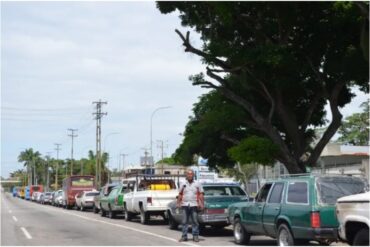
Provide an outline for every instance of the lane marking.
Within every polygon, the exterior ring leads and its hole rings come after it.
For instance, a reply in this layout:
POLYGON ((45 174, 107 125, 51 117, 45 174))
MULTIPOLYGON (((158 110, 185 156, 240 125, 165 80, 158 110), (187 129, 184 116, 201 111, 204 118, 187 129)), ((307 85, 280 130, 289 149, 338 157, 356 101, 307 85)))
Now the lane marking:
POLYGON ((13 220, 16 222, 19 220, 14 216, 12 216, 13 220))
POLYGON ((32 237, 28 231, 23 227, 19 228, 22 230, 27 239, 32 239, 32 237))
MULTIPOLYGON (((196 244, 187 242, 180 242, 176 239, 168 237, 158 234, 143 230, 138 229, 131 227, 113 223, 107 222, 108 221, 99 220, 87 217, 72 213, 64 211, 60 211, 59 209, 55 208, 43 208, 49 211, 59 212, 77 217, 87 220, 101 223, 122 228, 152 236, 163 239, 180 244, 182 244, 190 246, 201 246, 196 244)), ((21 227, 22 230, 27 237, 27 233, 30 238, 28 239, 32 239, 32 237, 27 231, 24 227, 21 227)))
MULTIPOLYGON (((143 230, 138 229, 122 225, 108 222, 100 220, 94 219, 87 217, 71 213, 67 212, 63 212, 63 213, 71 215, 82 218, 88 220, 97 222, 101 223, 118 227, 134 231, 145 234, 150 235, 155 237, 165 239, 174 242, 178 243, 180 242, 176 239, 157 234, 143 230)), ((183 244, 191 246, 200 246, 195 244, 185 242, 181 242, 181 244, 183 244)))

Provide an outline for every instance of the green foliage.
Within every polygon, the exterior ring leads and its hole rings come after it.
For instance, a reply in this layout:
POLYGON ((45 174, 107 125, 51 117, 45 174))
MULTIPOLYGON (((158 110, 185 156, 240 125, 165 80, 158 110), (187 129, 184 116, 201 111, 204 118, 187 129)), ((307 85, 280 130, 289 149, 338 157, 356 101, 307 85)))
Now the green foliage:
POLYGON ((229 140, 239 140, 246 137, 250 133, 257 133, 245 127, 244 119, 248 117, 240 107, 235 105, 216 91, 212 91, 207 94, 201 96, 199 102, 195 104, 193 108, 194 116, 191 117, 185 129, 183 142, 174 154, 175 161, 182 164, 189 165, 193 164, 193 155, 197 154, 208 158, 208 164, 212 167, 220 166, 221 167, 232 167, 234 163, 227 154, 227 150, 235 144, 229 140))
POLYGON ((176 163, 175 159, 172 157, 167 157, 163 158, 163 159, 156 162, 156 164, 162 164, 175 165, 176 163))
POLYGON ((229 149, 228 152, 231 158, 237 162, 244 164, 257 163, 264 165, 270 165, 274 162, 276 155, 278 152, 278 147, 273 143, 269 139, 256 136, 252 136, 242 140, 239 144, 229 149))
POLYGON ((212 99, 213 90, 208 97, 203 95, 186 128, 184 142, 176 152, 176 156, 187 164, 194 153, 210 158, 211 162, 232 166, 226 151, 253 134, 268 139, 279 148, 272 158, 281 161, 291 173, 305 172, 305 167, 315 164, 324 147, 338 130, 342 117, 338 109, 351 102, 353 96, 352 87, 357 84, 363 92, 368 92, 369 70, 368 58, 364 51, 368 50, 369 43, 365 42, 366 26, 368 35, 368 3, 364 2, 359 3, 349 2, 340 3, 332 2, 157 2, 160 11, 165 14, 176 11, 179 15, 182 26, 192 28, 200 34, 203 43, 201 48, 192 46, 189 34, 178 32, 186 51, 200 56, 206 67, 206 72, 191 76, 192 84, 214 89, 224 104, 212 99), (332 119, 322 137, 314 147, 310 146, 314 139, 314 129, 325 125, 325 105, 329 101, 331 105, 332 119), (229 114, 222 108, 227 106, 232 110, 229 114), (233 141, 225 141, 224 136, 232 137, 233 141))
POLYGON ((348 117, 343 121, 342 125, 339 129, 338 133, 341 135, 337 140, 345 144, 356 145, 369 145, 369 102, 365 102, 361 104, 361 108, 364 110, 360 113, 355 113, 348 117))

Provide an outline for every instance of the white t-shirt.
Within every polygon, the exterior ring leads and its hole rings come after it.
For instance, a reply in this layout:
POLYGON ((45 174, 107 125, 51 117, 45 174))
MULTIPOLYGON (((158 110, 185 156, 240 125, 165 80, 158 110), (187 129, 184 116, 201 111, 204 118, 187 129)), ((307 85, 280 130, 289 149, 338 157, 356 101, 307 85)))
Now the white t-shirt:
POLYGON ((188 180, 186 180, 186 181, 180 184, 179 192, 181 193, 182 191, 183 195, 182 202, 181 201, 181 206, 187 206, 194 207, 198 206, 197 197, 197 192, 202 193, 204 192, 203 189, 202 185, 197 181, 193 180, 190 184, 188 180))

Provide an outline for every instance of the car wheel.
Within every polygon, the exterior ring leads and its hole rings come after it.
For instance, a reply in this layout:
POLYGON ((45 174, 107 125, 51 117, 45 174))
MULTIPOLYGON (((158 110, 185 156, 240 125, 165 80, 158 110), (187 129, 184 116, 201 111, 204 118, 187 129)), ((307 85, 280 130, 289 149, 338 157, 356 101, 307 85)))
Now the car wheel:
POLYGON ((131 221, 133 216, 131 212, 128 211, 126 205, 124 207, 124 213, 126 222, 127 221, 131 221))
POLYGON ((233 227, 234 239, 237 244, 248 244, 248 243, 250 240, 250 235, 246 230, 242 224, 239 218, 236 218, 234 222, 234 223, 233 227))
POLYGON ((94 204, 93 208, 93 212, 96 214, 99 213, 99 209, 97 208, 95 204, 94 204))
POLYGON ((108 217, 111 219, 115 218, 115 214, 112 210, 110 206, 111 205, 108 205, 109 209, 108 213, 108 217))
POLYGON ((145 212, 143 208, 141 206, 140 211, 140 222, 143 224, 148 224, 149 220, 150 217, 148 212, 145 212))
POLYGON ((277 241, 279 246, 293 246, 294 244, 294 239, 289 228, 286 224, 280 224, 278 228, 278 234, 277 241))
POLYGON ((178 228, 178 224, 175 220, 170 212, 168 212, 168 219, 169 229, 173 230, 177 230, 178 228))
POLYGON ((100 206, 100 213, 103 218, 105 216, 105 212, 101 205, 100 206))
POLYGON ((369 229, 364 229, 366 228, 362 229, 358 232, 357 233, 354 238, 353 241, 352 245, 359 246, 369 246, 369 229))
POLYGON ((85 211, 85 208, 81 202, 80 211, 85 211))

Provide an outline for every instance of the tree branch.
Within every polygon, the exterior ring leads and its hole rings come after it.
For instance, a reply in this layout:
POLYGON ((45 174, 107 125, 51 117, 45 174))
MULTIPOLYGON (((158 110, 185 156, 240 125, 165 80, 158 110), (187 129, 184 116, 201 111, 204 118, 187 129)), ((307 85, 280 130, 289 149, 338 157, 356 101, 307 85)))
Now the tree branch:
POLYGON ((227 135, 224 133, 222 133, 220 137, 220 138, 230 142, 231 143, 235 145, 237 145, 241 142, 240 141, 227 135))
POLYGON ((231 69, 231 67, 226 63, 225 62, 202 51, 193 47, 190 43, 189 36, 190 36, 190 32, 188 31, 187 30, 186 37, 177 29, 175 29, 175 32, 179 35, 183 42, 183 46, 185 47, 185 52, 190 52, 197 55, 210 60, 215 64, 225 69, 231 69))
POLYGON ((338 99, 339 95, 345 84, 345 82, 344 82, 336 84, 333 90, 333 91, 330 98, 329 96, 329 101, 332 114, 332 121, 320 140, 311 153, 310 156, 304 164, 307 165, 313 165, 312 163, 318 159, 321 154, 322 151, 326 145, 334 135, 341 124, 342 116, 338 108, 338 99))
POLYGON ((305 131, 308 125, 310 120, 311 120, 312 115, 320 100, 321 99, 322 99, 324 93, 322 91, 315 95, 315 96, 313 100, 310 105, 309 109, 308 109, 304 120, 301 125, 301 129, 299 129, 303 132, 305 131))

